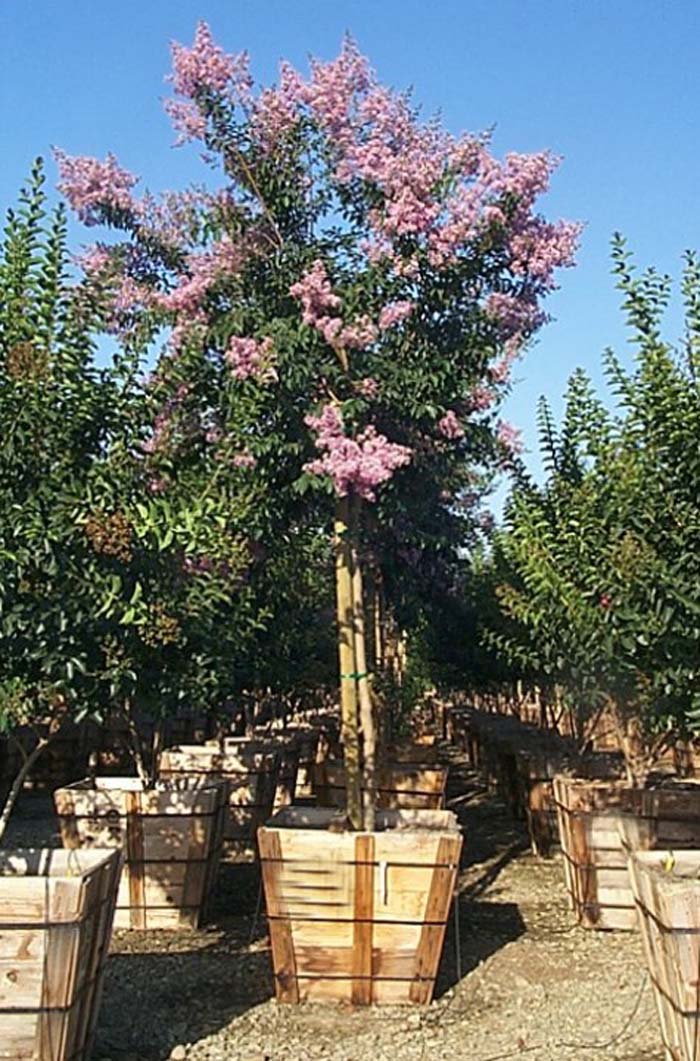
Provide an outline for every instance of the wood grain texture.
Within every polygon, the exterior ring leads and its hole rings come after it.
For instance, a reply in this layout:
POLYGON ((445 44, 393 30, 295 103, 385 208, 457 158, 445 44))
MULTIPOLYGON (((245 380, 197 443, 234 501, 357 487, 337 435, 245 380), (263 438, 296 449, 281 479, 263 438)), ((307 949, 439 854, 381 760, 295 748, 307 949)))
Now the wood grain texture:
POLYGON ((354 915, 352 957, 352 981, 351 997, 353 1004, 370 1004, 372 1000, 373 963, 372 959, 374 902, 374 873, 375 841, 372 835, 364 834, 356 837, 355 846, 354 915))
POLYGON ((196 927, 200 924, 215 881, 221 850, 222 817, 226 810, 227 786, 220 782, 199 782, 182 779, 145 791, 137 779, 100 778, 94 787, 89 783, 82 783, 54 793, 64 843, 74 850, 102 847, 119 847, 124 849, 126 857, 119 890, 116 919, 116 926, 136 929, 196 927))
POLYGON ((326 830, 334 811, 318 808, 285 808, 258 832, 264 887, 269 919, 279 1001, 325 1000, 359 1004, 427 1003, 432 997, 462 844, 454 815, 445 811, 378 811, 378 831, 371 833, 334 833, 326 830), (292 969, 296 988, 288 988, 292 969))
POLYGON ((221 780, 227 782, 229 808, 224 831, 224 841, 234 843, 245 841, 254 843, 257 830, 272 814, 277 789, 281 748, 276 750, 268 742, 227 737, 222 745, 218 742, 209 742, 203 745, 185 745, 166 749, 161 758, 161 778, 166 779, 191 778, 221 780))
POLYGON ((279 835, 261 829, 258 836, 258 841, 264 890, 266 895, 270 937, 275 979, 276 996, 279 1002, 295 1003, 299 1001, 299 997, 294 950, 290 924, 287 918, 278 883, 282 857, 279 835))
POLYGON ((654 992, 663 1043, 670 1061, 696 1061, 700 1054, 700 899, 700 851, 679 852, 671 873, 664 869, 666 852, 629 852, 629 875, 638 912, 645 957, 654 992))
POLYGON ((553 780, 569 903, 583 927, 616 930, 636 930, 637 916, 621 837, 634 825, 634 834, 640 837, 644 834, 644 847, 700 848, 700 787, 690 782, 681 782, 654 789, 635 787, 620 781, 599 781, 560 776, 553 780))
POLYGON ((120 851, 69 852, 47 850, 26 852, 0 852, 0 906, 3 921, 0 933, 0 1059, 50 1061, 88 1061, 91 1049, 121 865, 120 851), (15 903, 16 884, 24 884, 28 891, 45 897, 42 905, 37 905, 31 918, 26 904, 15 903))

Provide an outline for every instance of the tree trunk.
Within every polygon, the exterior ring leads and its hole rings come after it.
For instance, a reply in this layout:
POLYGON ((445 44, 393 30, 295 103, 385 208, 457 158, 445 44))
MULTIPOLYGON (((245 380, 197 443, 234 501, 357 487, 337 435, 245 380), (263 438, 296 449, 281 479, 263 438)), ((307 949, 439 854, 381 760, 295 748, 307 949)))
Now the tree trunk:
POLYGON ((338 649, 339 654, 342 733, 345 760, 347 815, 354 829, 361 829, 363 824, 358 723, 357 670, 355 655, 354 601, 352 571, 352 532, 349 499, 345 497, 338 499, 334 526, 335 536, 338 649))
POLYGON ((161 755, 163 751, 164 739, 164 724, 161 719, 156 723, 153 735, 152 753, 153 775, 155 781, 159 780, 160 774, 161 755))
POLYGON ((28 755, 19 741, 17 742, 23 757, 23 764, 13 782, 0 815, 0 843, 1 843, 13 810, 27 777, 33 766, 51 740, 53 735, 39 738, 37 744, 28 755))
POLYGON ((124 713, 126 718, 132 745, 132 752, 138 776, 145 788, 151 788, 151 778, 147 769, 140 734, 138 730, 138 726, 133 716, 133 705, 131 699, 127 698, 124 704, 124 713))
POLYGON ((362 570, 358 547, 357 532, 359 524, 359 505, 354 505, 352 524, 355 533, 352 545, 352 575, 355 663, 357 676, 357 689, 359 704, 359 716, 362 735, 362 746, 363 758, 362 773, 364 793, 363 803, 364 815, 364 828, 373 832, 375 825, 375 812, 377 800, 376 785, 376 747, 377 743, 371 691, 367 671, 367 658, 362 570))

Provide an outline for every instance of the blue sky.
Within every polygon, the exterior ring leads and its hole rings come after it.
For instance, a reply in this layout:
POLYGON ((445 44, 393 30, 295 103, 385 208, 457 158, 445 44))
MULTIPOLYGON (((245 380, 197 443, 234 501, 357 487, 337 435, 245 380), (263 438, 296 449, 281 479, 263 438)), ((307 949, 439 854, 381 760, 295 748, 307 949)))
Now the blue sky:
MULTIPOLYGON (((389 0, 41 0, 0 0, 0 206, 11 204, 34 156, 58 144, 70 153, 104 155, 109 149, 152 190, 179 187, 203 174, 194 149, 172 149, 173 134, 161 106, 172 38, 190 43, 197 20, 204 17, 226 51, 250 50, 257 78, 272 81, 280 56, 305 69, 307 55, 335 56, 343 33, 349 29, 384 80, 400 89, 410 85, 427 113, 439 110, 452 132, 493 128, 495 153, 550 148, 565 158, 543 206, 547 214, 586 222, 578 268, 561 273, 561 287, 547 307, 555 318, 517 369, 517 384, 506 408, 509 419, 522 429, 536 469, 535 402, 545 392, 557 409, 568 375, 581 364, 599 381, 602 350, 608 345, 629 356, 609 266, 609 240, 614 229, 622 230, 639 260, 678 276, 683 249, 700 246, 700 5, 690 0, 389 0)), ((669 336, 681 329, 676 313, 670 317, 669 336)), ((90 237, 75 227, 74 242, 90 237)))

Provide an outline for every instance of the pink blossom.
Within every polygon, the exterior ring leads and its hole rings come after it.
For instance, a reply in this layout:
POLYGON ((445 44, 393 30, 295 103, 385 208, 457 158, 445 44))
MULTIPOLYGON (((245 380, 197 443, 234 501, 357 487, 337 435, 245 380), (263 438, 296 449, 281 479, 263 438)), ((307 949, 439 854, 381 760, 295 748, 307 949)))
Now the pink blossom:
POLYGON ((352 118, 357 95, 367 89, 372 77, 367 59, 361 55, 354 41, 346 36, 339 57, 331 62, 323 63, 317 60, 312 61, 312 76, 306 92, 306 100, 316 120, 338 147, 347 146, 352 140, 352 118))
POLYGON ((363 349, 375 342, 378 334, 378 330, 369 317, 365 315, 359 318, 354 322, 345 326, 338 333, 338 345, 352 349, 363 349))
POLYGON ((371 400, 377 397, 380 388, 377 380, 371 377, 367 377, 356 382, 354 385, 357 392, 364 397, 371 400))
POLYGON ((260 341, 253 338, 233 336, 224 357, 231 367, 233 374, 237 379, 242 380, 252 377, 262 380, 276 379, 277 375, 273 366, 271 357, 273 345, 271 338, 266 338, 260 341))
POLYGON ((179 146, 192 140, 204 140, 207 129, 207 123, 206 118, 195 103, 190 100, 181 101, 169 99, 164 102, 164 107, 178 136, 175 144, 179 146))
POLYGON ((503 188, 514 197, 520 210, 530 209, 537 197, 547 191, 551 177, 561 161, 550 152, 527 154, 511 152, 506 155, 503 170, 503 188))
POLYGON ((202 92, 223 93, 233 88, 242 99, 248 99, 252 85, 249 69, 249 60, 246 52, 234 56, 225 53, 222 48, 214 43, 209 26, 201 20, 197 27, 192 47, 188 48, 176 42, 171 45, 173 68, 171 79, 176 93, 194 100, 202 92))
POLYGON ((59 171, 58 189, 66 198, 80 219, 88 226, 102 222, 104 210, 115 210, 132 213, 139 210, 131 192, 139 179, 119 166, 114 155, 108 154, 105 162, 91 157, 70 156, 56 148, 54 152, 59 171))
POLYGON ((77 259, 78 263, 87 275, 94 277, 105 272, 110 266, 112 262, 111 256, 107 247, 99 243, 97 243, 87 248, 77 259))
POLYGON ((239 273, 247 255, 245 247, 235 243, 228 237, 223 237, 205 251, 189 254, 186 258, 187 272, 180 274, 177 285, 169 292, 159 296, 160 305, 165 309, 186 314, 193 314, 201 307, 213 286, 228 275, 239 273))
POLYGON ((391 302, 384 306, 380 312, 378 324, 380 330, 386 330, 406 319, 411 313, 414 307, 414 303, 408 300, 391 302))
POLYGON ((582 226, 578 223, 568 222, 550 223, 539 217, 530 217, 516 230, 510 241, 512 256, 511 267, 514 273, 533 277, 541 281, 548 287, 553 286, 551 277, 555 268, 572 266, 582 230, 582 226))
POLYGON ((308 272, 303 275, 301 279, 290 287, 290 294, 301 301, 303 310, 302 320, 306 325, 316 326, 319 319, 335 314, 341 308, 341 299, 333 291, 327 275, 324 262, 320 259, 316 259, 308 272))
POLYGON ((114 314, 120 316, 150 305, 152 293, 150 289, 127 275, 122 275, 117 278, 115 289, 111 290, 111 307, 114 314))
POLYGON ((280 65, 280 77, 278 86, 267 89, 262 92, 255 103, 251 119, 251 128, 256 138, 266 150, 274 150, 290 131, 298 124, 300 117, 300 103, 305 99, 305 87, 299 74, 287 63, 283 61, 280 65))
POLYGON ((251 469, 257 466, 257 459, 248 450, 244 450, 235 455, 232 460, 233 465, 238 468, 246 468, 251 469))
POLYGON ((492 389, 482 385, 477 385, 469 392, 468 401, 471 409, 475 411, 484 411, 494 404, 497 399, 497 393, 492 389))
POLYGON ((520 430, 508 423, 502 420, 498 422, 496 436, 498 441, 507 451, 509 455, 520 454, 524 449, 520 430))
POLYGON ((170 484, 166 478, 162 477, 155 477, 148 480, 147 487, 150 493, 155 495, 163 493, 167 490, 170 484))
POLYGON ((378 328, 366 314, 345 325, 338 314, 342 304, 340 297, 333 292, 323 261, 317 258, 307 273, 298 281, 290 287, 290 294, 302 302, 302 322, 318 330, 329 345, 354 349, 363 349, 375 342, 378 335, 378 328))
POLYGON ((487 316, 497 323, 503 337, 528 334, 536 330, 546 320, 546 316, 538 307, 534 299, 523 295, 514 295, 502 292, 493 292, 487 297, 484 307, 487 316))
MULTIPOLYGON (((322 260, 316 259, 309 270, 294 284, 290 287, 290 294, 302 303, 302 322, 319 331, 329 345, 342 345, 340 334, 343 322, 337 314, 341 306, 341 299, 333 291, 322 260)), ((356 337, 352 331, 348 334, 351 340, 356 337)))
POLYGON ((451 440, 455 440, 464 436, 464 429, 453 409, 449 409, 442 418, 438 421, 437 426, 440 433, 444 437, 451 440))
POLYGON ((205 440, 207 444, 213 445, 219 443, 223 437, 223 433, 221 429, 216 427, 207 430, 205 434, 205 440))
POLYGON ((320 458, 305 465, 304 470, 311 474, 330 476, 338 496, 345 496, 352 491, 366 500, 375 500, 377 486, 390 480, 396 469, 410 462, 411 450, 407 447, 390 442, 371 425, 367 427, 354 439, 345 436, 342 415, 338 408, 332 405, 326 405, 319 416, 306 416, 306 424, 317 434, 316 447, 324 453, 320 458))

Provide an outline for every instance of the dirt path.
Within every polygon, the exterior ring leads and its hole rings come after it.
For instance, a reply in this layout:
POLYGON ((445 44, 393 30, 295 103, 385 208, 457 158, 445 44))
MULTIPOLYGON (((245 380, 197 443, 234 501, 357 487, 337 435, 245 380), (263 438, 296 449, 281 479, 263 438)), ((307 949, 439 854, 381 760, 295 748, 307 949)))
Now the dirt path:
MULTIPOLYGON (((638 935, 587 932, 574 927, 566 903, 560 862, 540 862, 530 855, 523 830, 460 763, 455 763, 451 804, 467 830, 457 918, 451 926, 445 949, 435 1004, 422 1011, 399 1008, 353 1011, 349 1008, 313 1006, 285 1007, 275 1005, 264 921, 255 915, 259 897, 257 873, 252 865, 225 865, 214 924, 206 931, 182 933, 117 933, 108 965, 95 1061, 164 1061, 171 1056, 194 1061, 436 1061, 443 1058, 472 1061, 663 1061, 650 987, 644 974, 638 935)), ((24 812, 8 842, 40 839, 52 825, 35 802, 24 812)))

